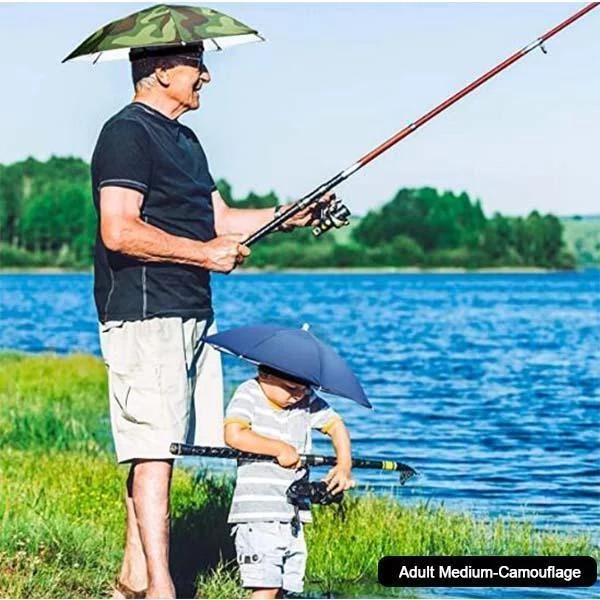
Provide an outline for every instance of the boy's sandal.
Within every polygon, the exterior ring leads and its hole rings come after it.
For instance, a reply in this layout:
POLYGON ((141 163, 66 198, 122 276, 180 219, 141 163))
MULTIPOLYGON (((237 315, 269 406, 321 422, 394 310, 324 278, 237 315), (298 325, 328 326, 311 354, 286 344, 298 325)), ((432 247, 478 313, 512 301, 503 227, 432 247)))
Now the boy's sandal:
POLYGON ((146 596, 146 590, 141 590, 137 591, 132 589, 128 586, 123 583, 118 579, 116 579, 114 584, 114 588, 123 595, 125 599, 144 599, 146 596))

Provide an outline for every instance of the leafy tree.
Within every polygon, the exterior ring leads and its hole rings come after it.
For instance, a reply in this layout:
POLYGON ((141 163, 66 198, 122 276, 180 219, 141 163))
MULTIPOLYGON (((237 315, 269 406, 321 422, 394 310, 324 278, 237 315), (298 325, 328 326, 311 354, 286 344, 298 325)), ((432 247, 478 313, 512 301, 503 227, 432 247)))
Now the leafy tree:
POLYGON ((413 239, 404 235, 398 235, 389 242, 371 249, 370 256, 370 261, 377 266, 396 267, 417 266, 423 263, 424 257, 424 252, 420 245, 413 239))
MULTIPOLYGON (((468 194, 423 187, 419 189, 400 189, 388 203, 370 212, 354 227, 350 242, 340 243, 334 231, 316 239, 308 229, 298 229, 290 234, 276 233, 265 238, 253 248, 248 266, 281 268, 286 267, 423 266, 459 266, 470 268, 481 266, 527 265, 554 268, 573 268, 575 258, 565 249, 561 222, 553 215, 540 215, 536 210, 526 217, 509 218, 498 214, 486 220, 479 200, 472 201, 468 194)), ((91 263, 97 224, 91 197, 89 167, 84 161, 71 157, 52 157, 43 163, 31 157, 11 165, 0 165, 0 264, 5 265, 44 264, 81 265, 91 263)), ((225 201, 231 206, 242 208, 261 208, 279 205, 280 201, 274 191, 261 195, 251 192, 243 198, 235 198, 228 180, 221 179, 216 183, 225 201)))
POLYGON ((23 244, 28 250, 57 252, 64 247, 63 253, 72 250, 77 257, 83 260, 91 258, 96 225, 96 219, 89 187, 85 182, 52 182, 43 193, 33 196, 28 202, 20 221, 20 232, 23 244))
POLYGON ((371 263, 370 258, 364 247, 354 242, 351 242, 347 244, 335 244, 332 249, 330 254, 331 266, 340 268, 349 267, 354 267, 369 266, 371 263))
POLYGON ((479 202, 472 204, 466 192, 457 196, 450 192, 445 192, 440 195, 434 188, 425 188, 417 189, 401 189, 393 199, 378 210, 370 211, 355 229, 352 235, 359 242, 373 247, 390 241, 398 235, 403 235, 414 239, 425 252, 440 248, 452 248, 463 245, 473 248, 478 248, 486 221, 479 202))
POLYGON ((509 219, 496 212, 492 218, 488 222, 483 233, 482 248, 485 253, 490 259, 492 264, 501 264, 507 259, 514 244, 514 233, 513 228, 509 219))
POLYGON ((227 180, 222 178, 216 181, 216 186, 225 202, 229 205, 234 202, 232 191, 232 187, 227 180))

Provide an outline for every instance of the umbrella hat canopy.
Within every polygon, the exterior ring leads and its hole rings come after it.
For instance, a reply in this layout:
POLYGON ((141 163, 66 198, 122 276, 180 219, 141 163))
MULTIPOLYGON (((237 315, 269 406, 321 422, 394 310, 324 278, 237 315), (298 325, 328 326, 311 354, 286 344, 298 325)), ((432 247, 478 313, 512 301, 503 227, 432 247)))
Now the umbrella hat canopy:
POLYGON ((219 50, 234 45, 256 41, 264 41, 263 37, 255 30, 225 14, 210 8, 176 5, 167 5, 161 4, 139 11, 121 19, 109 23, 91 35, 61 62, 73 59, 89 60, 93 62, 128 58, 129 50, 133 48, 165 46, 182 46, 202 42, 205 50, 219 50))
POLYGON ((360 383, 345 361, 328 345, 322 342, 306 329, 294 329, 268 325, 259 325, 232 329, 206 337, 205 341, 221 351, 227 352, 258 365, 262 364, 301 380, 305 381, 318 390, 351 399, 365 407, 372 408, 360 383))

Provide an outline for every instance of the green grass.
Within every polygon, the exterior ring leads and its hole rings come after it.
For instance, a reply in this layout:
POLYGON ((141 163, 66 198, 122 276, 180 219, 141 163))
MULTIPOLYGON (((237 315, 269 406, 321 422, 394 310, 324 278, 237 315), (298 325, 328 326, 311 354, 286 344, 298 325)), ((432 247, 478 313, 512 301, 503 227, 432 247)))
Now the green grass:
POLYGON ((531 523, 497 519, 489 523, 476 519, 471 515, 449 511, 439 506, 431 506, 424 503, 408 507, 391 498, 369 496, 345 499, 345 516, 339 515, 327 507, 319 507, 315 512, 315 520, 307 535, 310 552, 308 566, 311 580, 319 582, 322 589, 335 591, 341 583, 351 584, 355 582, 375 584, 377 580, 377 562, 380 557, 387 555, 531 555, 585 554, 592 551, 591 542, 584 537, 567 538, 558 532, 544 533, 535 530, 531 523))
POLYGON ((107 405, 106 376, 102 363, 94 357, 81 355, 63 359, 50 355, 42 355, 27 357, 9 354, 0 359, 0 447, 9 447, 23 450, 52 448, 96 453, 109 446, 110 440, 106 411, 107 405))
POLYGON ((600 266, 600 217, 586 217, 581 219, 573 218, 563 218, 561 221, 564 228, 563 238, 568 248, 575 256, 579 267, 600 266))
MULTIPOLYGON (((0 489, 0 505, 2 512, 0 535, 0 597, 105 597, 118 570, 122 550, 124 515, 122 499, 127 469, 117 467, 111 455, 99 454, 94 456, 65 451, 14 450, 8 449, 0 457, 0 471, 3 483, 0 489)), ((223 554, 234 557, 225 520, 232 488, 231 483, 207 475, 196 477, 183 470, 177 470, 173 487, 172 561, 174 573, 181 595, 192 597, 194 593, 194 582, 198 574, 218 567, 223 554)), ((206 584, 214 586, 218 572, 212 576, 205 576, 206 584)))
MULTIPOLYGON (((98 360, 88 356, 56 357, 0 354, 0 521, 0 597, 105 597, 120 564, 125 518, 122 500, 126 469, 116 465, 109 444, 104 366, 98 360)), ((312 596, 362 597, 407 596, 407 590, 384 589, 376 583, 377 560, 385 554, 549 554, 599 554, 588 538, 537 532, 530 523, 500 520, 487 523, 474 517, 423 504, 407 507, 388 497, 346 497, 344 513, 330 507, 316 507, 314 524, 306 527, 309 553, 306 591, 312 596)), ((173 483, 171 564, 179 596, 221 598, 249 597, 240 585, 234 561, 234 550, 226 522, 233 482, 208 473, 195 473, 177 468, 173 483)))

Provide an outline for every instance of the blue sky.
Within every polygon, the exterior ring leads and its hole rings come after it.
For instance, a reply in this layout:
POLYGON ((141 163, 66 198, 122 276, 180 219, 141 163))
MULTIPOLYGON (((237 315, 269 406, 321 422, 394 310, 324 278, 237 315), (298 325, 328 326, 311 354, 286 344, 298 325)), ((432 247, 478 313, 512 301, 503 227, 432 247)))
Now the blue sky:
MULTIPOLYGON (((205 3, 257 28, 269 42, 233 48, 206 58, 214 81, 203 90, 201 110, 182 117, 198 134, 208 155, 214 176, 230 179, 239 198, 251 190, 261 193, 274 189, 283 199, 297 198, 357 159, 466 84, 579 9, 582 3, 488 4, 259 4, 205 3)), ((600 213, 600 164, 598 146, 600 135, 600 7, 548 42, 548 56, 536 50, 349 179, 339 190, 356 215, 389 200, 399 188, 428 185, 480 197, 486 213, 525 214, 533 209, 565 215, 600 213)), ((132 98, 128 65, 124 62, 59 64, 61 59, 98 27, 150 4, 146 3, 30 4, 0 4, 0 64, 4 83, 0 99, 0 163, 7 164, 31 155, 43 161, 53 154, 90 158, 98 132, 104 121, 132 98)))

